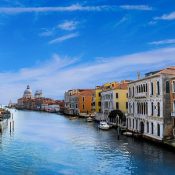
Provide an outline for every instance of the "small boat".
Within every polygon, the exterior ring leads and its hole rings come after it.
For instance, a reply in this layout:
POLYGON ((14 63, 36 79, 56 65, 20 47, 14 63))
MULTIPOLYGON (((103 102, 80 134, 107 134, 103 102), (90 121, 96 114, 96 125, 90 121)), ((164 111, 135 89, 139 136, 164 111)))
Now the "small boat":
POLYGON ((101 121, 98 127, 100 128, 98 129, 107 130, 111 127, 106 123, 108 122, 102 121, 101 121))
POLYGON ((88 122, 92 122, 93 120, 93 118, 91 117, 89 117, 85 120, 88 122))
POLYGON ((134 134, 131 132, 124 132, 123 135, 128 136, 132 136, 134 134))
POLYGON ((69 120, 73 120, 79 118, 75 116, 71 116, 70 118, 69 116, 69 120))

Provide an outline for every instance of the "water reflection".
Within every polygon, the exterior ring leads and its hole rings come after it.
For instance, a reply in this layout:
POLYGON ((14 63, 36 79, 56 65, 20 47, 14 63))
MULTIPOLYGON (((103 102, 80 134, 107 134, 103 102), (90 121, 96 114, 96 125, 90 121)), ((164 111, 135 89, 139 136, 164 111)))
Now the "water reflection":
POLYGON ((92 123, 86 123, 86 121, 82 119, 74 120, 70 120, 65 117, 54 114, 20 111, 14 112, 15 127, 15 131, 12 138, 9 133, 9 125, 7 122, 1 135, 1 147, 4 147, 0 151, 0 174, 6 175, 7 174, 29 174, 34 175, 39 174, 59 174, 94 175, 98 174, 100 175, 107 174, 114 175, 118 174, 131 175, 145 175, 149 174, 151 175, 164 174, 173 175, 175 170, 174 166, 175 162, 174 156, 175 154, 152 144, 146 142, 123 136, 120 137, 120 140, 117 140, 117 133, 115 129, 106 132, 97 129, 96 124, 92 123))

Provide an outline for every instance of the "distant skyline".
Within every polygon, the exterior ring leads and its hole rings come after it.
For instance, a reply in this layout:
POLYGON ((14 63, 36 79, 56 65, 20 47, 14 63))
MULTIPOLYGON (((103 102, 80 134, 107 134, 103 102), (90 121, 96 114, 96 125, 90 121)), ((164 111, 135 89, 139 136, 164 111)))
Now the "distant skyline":
POLYGON ((14 103, 17 98, 21 97, 28 83, 33 90, 42 89, 45 96, 57 99, 63 99, 64 91, 74 88, 95 88, 95 86, 111 81, 119 81, 125 79, 135 80, 139 70, 142 76, 147 72, 157 70, 168 66, 175 65, 175 0, 149 0, 145 1, 133 0, 87 0, 64 0, 60 1, 50 0, 13 0, 1 0, 0 5, 0 79, 1 83, 0 88, 0 104, 8 103, 11 99, 14 103))

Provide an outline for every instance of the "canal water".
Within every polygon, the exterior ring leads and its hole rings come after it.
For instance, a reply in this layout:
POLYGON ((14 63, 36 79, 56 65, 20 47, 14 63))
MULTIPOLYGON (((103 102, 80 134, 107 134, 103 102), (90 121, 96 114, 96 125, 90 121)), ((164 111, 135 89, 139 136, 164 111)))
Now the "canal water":
POLYGON ((24 111, 13 111, 15 124, 14 132, 10 132, 9 124, 6 123, 0 138, 0 175, 175 175, 175 154, 167 150, 146 142, 137 140, 123 136, 117 141, 117 132, 115 129, 108 131, 99 131, 94 123, 88 123, 82 119, 70 120, 66 117, 54 114, 24 111))

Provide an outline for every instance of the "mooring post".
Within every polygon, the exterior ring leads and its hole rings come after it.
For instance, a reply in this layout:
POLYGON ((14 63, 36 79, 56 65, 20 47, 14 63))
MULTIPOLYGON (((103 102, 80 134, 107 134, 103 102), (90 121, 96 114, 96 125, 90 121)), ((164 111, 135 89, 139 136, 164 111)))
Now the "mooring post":
POLYGON ((13 132, 14 130, 14 119, 13 121, 13 132))
POLYGON ((11 132, 11 120, 10 122, 10 134, 11 132))

